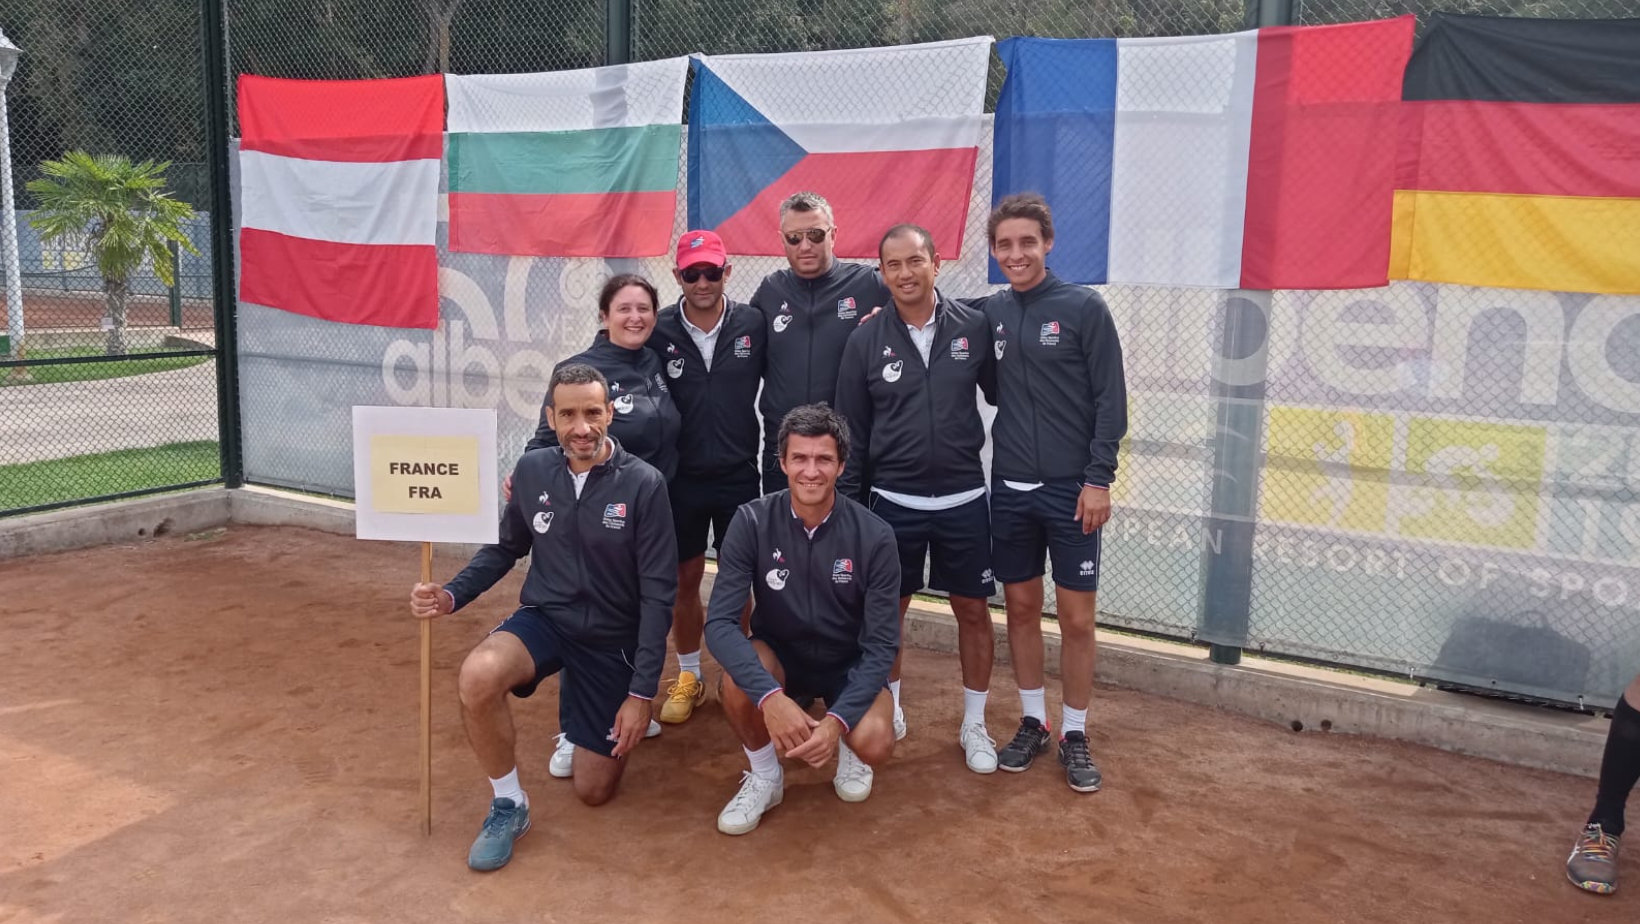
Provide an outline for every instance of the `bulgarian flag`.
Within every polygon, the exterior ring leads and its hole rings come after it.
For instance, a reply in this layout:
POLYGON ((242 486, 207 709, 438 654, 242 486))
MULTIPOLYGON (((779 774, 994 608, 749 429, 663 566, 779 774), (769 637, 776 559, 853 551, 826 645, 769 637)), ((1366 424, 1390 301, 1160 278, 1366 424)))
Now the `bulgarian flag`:
POLYGON ((913 45, 799 53, 696 56, 690 106, 688 184, 690 227, 717 231, 731 254, 784 255, 777 214, 781 201, 799 190, 818 193, 830 202, 840 234, 836 253, 845 258, 876 258, 880 235, 895 223, 909 222, 928 227, 943 258, 960 255, 981 137, 991 37, 913 45))
MULTIPOLYGON (((1384 286, 1388 279, 1401 82, 1412 45, 1414 18, 1325 26, 1276 27, 1212 36, 1067 40, 1011 37, 998 45, 1007 74, 995 116, 993 198, 1025 190, 1043 194, 1054 211, 1056 243, 1048 264, 1066 281, 1260 289, 1327 289, 1384 286)), ((991 280, 1004 281, 993 260, 991 280)))
POLYGON ((437 76, 363 81, 298 81, 243 75, 236 86, 240 129, 240 299, 247 302, 338 322, 395 327, 436 328, 439 308, 435 239, 444 100, 442 79, 437 76))
POLYGON ((550 73, 445 77, 448 95, 449 247, 451 251, 555 257, 639 257, 670 252, 679 178, 682 109, 688 59, 674 59, 550 73))

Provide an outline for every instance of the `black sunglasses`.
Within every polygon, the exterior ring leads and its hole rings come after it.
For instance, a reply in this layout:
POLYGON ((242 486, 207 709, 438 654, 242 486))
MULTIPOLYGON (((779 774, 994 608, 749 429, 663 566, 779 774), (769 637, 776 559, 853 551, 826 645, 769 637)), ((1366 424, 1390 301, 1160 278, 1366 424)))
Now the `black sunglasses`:
POLYGON ((821 244, 832 229, 828 228, 812 228, 804 231, 783 232, 783 236, 787 245, 797 247, 802 241, 805 236, 811 244, 821 244))
POLYGON ((710 266, 705 268, 689 267, 679 271, 680 277, 684 283, 693 284, 699 281, 703 275, 710 282, 718 282, 722 280, 724 272, 724 267, 718 266, 710 266))

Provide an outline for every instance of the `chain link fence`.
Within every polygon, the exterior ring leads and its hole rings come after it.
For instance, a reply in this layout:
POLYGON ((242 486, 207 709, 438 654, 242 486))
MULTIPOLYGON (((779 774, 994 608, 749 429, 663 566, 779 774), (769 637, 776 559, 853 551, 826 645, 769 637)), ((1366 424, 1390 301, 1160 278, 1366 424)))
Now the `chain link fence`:
POLYGON ((8 324, 0 339, 0 515, 210 482, 219 478, 215 349, 200 8, 191 0, 86 4, 61 0, 20 0, 0 11, 0 28, 22 52, 5 93, 16 204, 16 253, 4 262, 7 277, 15 268, 19 305, 7 304, 8 324))
MULTIPOLYGON (((1585 389, 1597 358, 1613 364, 1607 397, 1633 387, 1633 300, 1397 281, 1385 290, 1265 293, 1131 285, 1102 286, 1125 345, 1131 416, 1104 546, 1101 619, 1132 629, 1563 701, 1612 696, 1639 659, 1640 457, 1634 409, 1585 389), (1246 509, 1225 506, 1225 482, 1238 481, 1246 509), (1592 317, 1611 321, 1606 341, 1590 336, 1592 317)), ((1241 0, 1101 0, 1095 3, 902 0, 638 0, 613 18, 605 0, 568 0, 547 14, 516 0, 327 0, 323 2, 228 0, 223 38, 229 75, 337 79, 558 71, 631 60, 881 46, 978 36, 1155 37, 1232 33, 1258 22, 1258 11, 1241 0)), ((505 468, 534 431, 547 373, 556 362, 585 348, 597 329, 593 298, 603 278, 622 271, 668 280, 669 259, 557 259, 451 252, 445 214, 437 226, 443 320, 435 332, 337 325, 256 305, 237 306, 240 408, 248 480, 343 496, 352 491, 348 408, 355 404, 485 406, 500 412, 500 451, 505 468)), ((38 163, 79 146, 174 161, 167 183, 179 199, 205 209, 197 8, 179 1, 89 13, 65 0, 25 0, 20 23, 0 22, 30 56, 12 89, 13 151, 21 181, 38 176, 38 163)), ((1389 0, 1295 0, 1293 24, 1326 24, 1442 11, 1565 17, 1623 16, 1620 0, 1393 2, 1389 0)), ((177 284, 184 317, 146 315, 179 299, 134 276, 128 325, 209 326, 209 237, 190 223, 177 284)), ((0 466, 25 443, 81 453, 115 428, 43 399, 13 414, 35 385, 1 390, 7 420, 53 421, 52 436, 6 432, 0 466)), ((984 131, 961 255, 942 272, 942 289, 957 298, 988 293, 983 222, 991 200, 991 134, 984 131)), ((173 430, 140 376, 126 378, 100 403, 159 443, 207 444, 216 429, 173 430)), ((86 299, 85 317, 100 318, 97 277, 60 247, 23 269, 31 294, 52 287, 86 299)), ((781 256, 738 256, 728 295, 745 301, 781 256)), ((0 502, 1 511, 138 487, 87 488, 57 475, 61 496, 0 502)), ((192 390, 214 416, 209 355, 199 355, 192 390)), ((686 151, 680 162, 674 236, 685 229, 686 151)), ((993 55, 985 110, 994 110, 1005 73, 993 55)), ((818 78, 812 92, 822 96, 847 82, 818 78)))

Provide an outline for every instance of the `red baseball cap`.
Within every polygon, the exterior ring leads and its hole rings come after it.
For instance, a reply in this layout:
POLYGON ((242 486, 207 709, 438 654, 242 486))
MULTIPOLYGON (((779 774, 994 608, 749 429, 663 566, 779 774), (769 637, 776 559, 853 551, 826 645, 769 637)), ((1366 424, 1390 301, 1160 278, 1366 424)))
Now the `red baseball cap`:
POLYGON ((687 231, 678 241, 676 252, 676 267, 681 270, 693 265, 704 263, 722 267, 727 261, 726 250, 720 237, 710 230, 687 231))

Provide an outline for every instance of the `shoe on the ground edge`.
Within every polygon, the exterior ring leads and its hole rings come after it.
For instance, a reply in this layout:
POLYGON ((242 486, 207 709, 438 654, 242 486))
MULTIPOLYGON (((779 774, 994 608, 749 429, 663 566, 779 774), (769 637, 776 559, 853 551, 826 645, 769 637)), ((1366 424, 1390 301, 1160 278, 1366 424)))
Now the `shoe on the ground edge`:
POLYGON ((894 713, 893 720, 894 736, 896 741, 902 741, 907 735, 908 731, 903 711, 897 708, 894 713))
POLYGON ((493 801, 488 815, 469 852, 468 865, 474 871, 492 871, 500 868, 510 861, 513 851, 513 843, 524 835, 530 828, 528 805, 519 806, 512 799, 498 798, 493 801))
POLYGON ((868 798, 872 789, 874 774, 872 768, 861 760, 846 743, 839 742, 838 753, 838 767, 834 777, 834 789, 839 798, 846 802, 862 802, 868 798))
POLYGON ((744 771, 742 784, 739 790, 718 816, 717 825, 720 832, 730 835, 743 835, 757 828, 764 813, 781 803, 783 796, 783 776, 771 780, 749 771, 744 771))
POLYGON ((704 683, 691 671, 681 671, 679 678, 667 689, 667 698, 660 709, 659 718, 661 722, 672 724, 686 722, 691 716, 693 711, 706 700, 706 688, 704 683))
POLYGON ((1614 893, 1617 886, 1617 865, 1620 837, 1606 834, 1600 824, 1589 824, 1582 831, 1567 861, 1566 867, 1567 875, 1571 882, 1580 888, 1593 893, 1607 895, 1614 893))
POLYGON ((1085 733, 1081 731, 1071 731, 1060 740, 1058 756, 1059 761, 1066 770, 1067 784, 1076 792, 1095 792, 1099 790, 1102 780, 1102 775, 1092 759, 1085 733))
POLYGON ((652 718, 650 721, 644 737, 647 739, 659 736, 662 732, 662 726, 652 718))
POLYGON ((998 753, 998 765, 1000 769, 1012 772, 1023 772, 1029 768, 1037 755, 1047 751, 1050 739, 1050 730, 1034 717, 1028 715, 1022 719, 1018 730, 1012 740, 998 753))
POLYGON ((994 741, 983 724, 973 723, 962 727, 959 734, 959 742, 964 751, 966 765, 971 771, 981 774, 994 773, 998 767, 998 756, 994 741))
POLYGON ((549 761, 549 774, 555 778, 566 779, 573 776, 573 759, 576 746, 568 740, 565 734, 560 733, 555 736, 556 747, 549 761))

